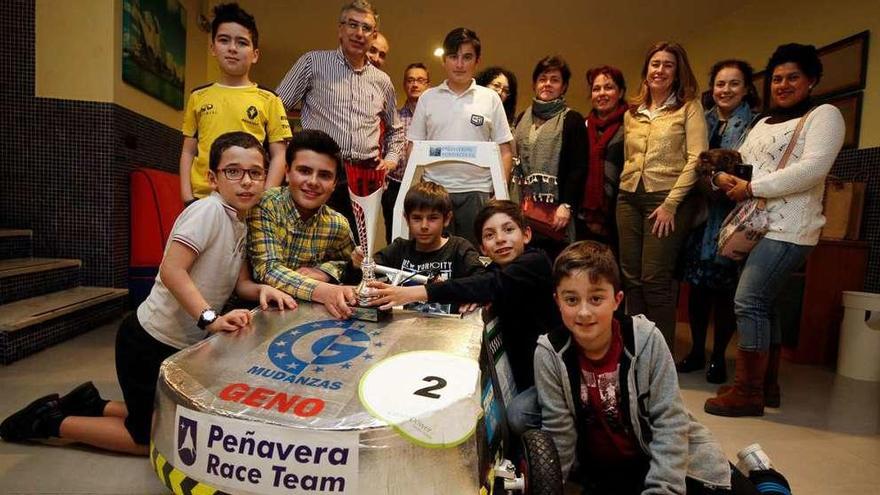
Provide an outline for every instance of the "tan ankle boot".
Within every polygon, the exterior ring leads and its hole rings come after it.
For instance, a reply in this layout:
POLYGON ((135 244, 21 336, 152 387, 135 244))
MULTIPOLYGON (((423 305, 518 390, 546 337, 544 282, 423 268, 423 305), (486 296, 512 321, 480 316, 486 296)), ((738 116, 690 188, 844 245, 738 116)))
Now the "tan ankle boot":
POLYGON ((768 364, 769 353, 765 352, 744 351, 740 349, 737 353, 736 360, 736 371, 733 387, 724 394, 708 399, 705 404, 704 409, 709 414, 734 417, 745 416, 762 416, 764 407, 764 382, 768 364))

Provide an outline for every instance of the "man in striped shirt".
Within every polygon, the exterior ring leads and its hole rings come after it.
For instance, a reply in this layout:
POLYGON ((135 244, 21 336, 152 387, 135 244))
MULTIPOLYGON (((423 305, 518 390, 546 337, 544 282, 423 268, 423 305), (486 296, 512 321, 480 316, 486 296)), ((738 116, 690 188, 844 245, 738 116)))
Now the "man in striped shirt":
MULTIPOLYGON (((322 130, 331 136, 341 148, 343 161, 391 171, 397 165, 405 139, 402 127, 397 116, 395 91, 389 76, 368 62, 367 52, 378 33, 377 15, 375 9, 366 0, 355 0, 342 8, 338 29, 340 45, 336 50, 312 51, 306 53, 295 63, 276 90, 287 110, 302 103, 302 128, 322 130), (380 127, 384 121, 384 135, 380 127)), ((354 229, 353 215, 347 189, 347 180, 342 175, 328 205, 343 213, 354 229)))

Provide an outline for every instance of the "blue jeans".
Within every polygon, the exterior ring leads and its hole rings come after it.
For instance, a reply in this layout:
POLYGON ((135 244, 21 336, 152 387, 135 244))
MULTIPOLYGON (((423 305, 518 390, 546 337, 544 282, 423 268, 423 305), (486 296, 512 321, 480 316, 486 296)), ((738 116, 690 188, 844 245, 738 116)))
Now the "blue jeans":
POLYGON ((813 246, 806 246, 764 238, 754 248, 747 258, 737 288, 734 303, 739 336, 739 348, 743 350, 765 352, 769 350, 771 343, 781 343, 781 327, 771 324, 771 313, 776 299, 791 274, 803 265, 813 246))
POLYGON ((540 407, 538 403, 537 387, 533 386, 515 396, 507 406, 507 415, 508 425, 511 433, 516 436, 520 436, 527 431, 531 429, 540 429, 542 424, 540 407))

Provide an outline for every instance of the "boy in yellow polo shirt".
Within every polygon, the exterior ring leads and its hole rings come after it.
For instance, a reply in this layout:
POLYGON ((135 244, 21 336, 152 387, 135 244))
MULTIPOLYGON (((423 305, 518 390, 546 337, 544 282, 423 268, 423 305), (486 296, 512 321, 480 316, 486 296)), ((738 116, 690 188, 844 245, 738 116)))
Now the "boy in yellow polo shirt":
POLYGON ((257 25, 254 18, 235 3, 217 5, 213 11, 211 51, 217 60, 220 72, 219 81, 193 90, 187 102, 182 129, 184 141, 179 164, 182 200, 188 204, 211 193, 208 177, 208 152, 216 137, 231 131, 243 131, 253 135, 260 142, 269 142, 270 166, 265 188, 279 186, 284 176, 286 143, 292 135, 283 105, 275 93, 252 82, 249 78, 250 68, 259 58, 257 25))

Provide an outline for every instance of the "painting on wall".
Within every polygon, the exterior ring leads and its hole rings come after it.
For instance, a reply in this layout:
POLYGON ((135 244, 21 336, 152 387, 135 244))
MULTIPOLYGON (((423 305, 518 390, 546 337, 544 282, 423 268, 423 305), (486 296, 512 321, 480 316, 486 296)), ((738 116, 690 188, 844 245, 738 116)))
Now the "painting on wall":
POLYGON ((823 68, 823 77, 813 91, 813 96, 818 97, 837 95, 857 90, 862 90, 866 87, 869 31, 865 31, 818 49, 823 68))
POLYGON ((186 51, 186 11, 178 0, 123 0, 123 34, 122 77, 125 82, 179 110, 184 108, 184 94, 186 51))
POLYGON ((844 119, 846 132, 844 141, 843 148, 858 148, 860 131, 863 94, 861 91, 840 96, 824 98, 818 100, 822 103, 828 103, 837 107, 841 112, 844 119))

